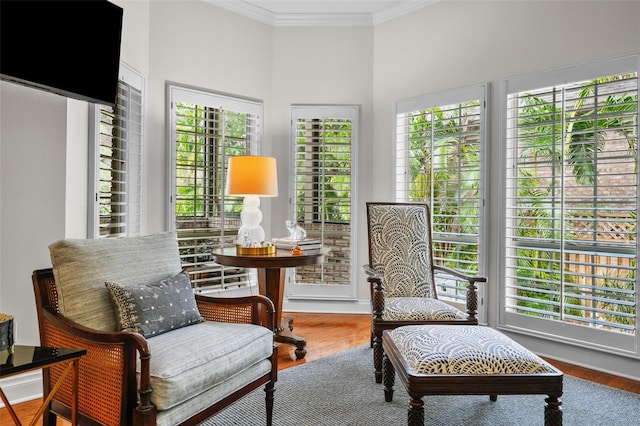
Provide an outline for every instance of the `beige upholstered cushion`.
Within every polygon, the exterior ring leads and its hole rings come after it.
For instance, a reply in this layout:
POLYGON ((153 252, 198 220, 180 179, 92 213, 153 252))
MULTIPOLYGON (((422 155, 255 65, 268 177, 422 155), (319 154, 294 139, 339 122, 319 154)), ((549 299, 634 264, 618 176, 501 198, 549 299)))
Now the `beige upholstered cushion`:
POLYGON ((118 329, 114 307, 105 284, 106 281, 116 282, 122 285, 147 284, 178 274, 182 269, 175 233, 165 232, 146 236, 125 238, 110 238, 94 240, 84 239, 65 239, 51 244, 49 248, 58 295, 60 312, 68 318, 88 327, 105 331, 114 331, 118 329))

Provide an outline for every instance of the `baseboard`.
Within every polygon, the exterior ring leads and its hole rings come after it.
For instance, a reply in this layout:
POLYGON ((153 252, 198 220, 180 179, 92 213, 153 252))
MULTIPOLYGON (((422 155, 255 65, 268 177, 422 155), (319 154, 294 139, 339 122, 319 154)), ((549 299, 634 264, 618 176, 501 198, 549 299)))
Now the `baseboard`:
POLYGON ((325 313, 344 314, 371 314, 371 305, 369 300, 364 301, 362 300, 355 301, 351 300, 347 301, 335 300, 291 299, 285 298, 283 301, 283 312, 325 313))
MULTIPOLYGON (((17 375, 6 378, 0 380, 0 386, 7 397, 11 405, 33 400, 43 396, 42 389, 42 376, 41 371, 38 370, 17 375)), ((0 400, 0 407, 4 408, 4 404, 0 400)))

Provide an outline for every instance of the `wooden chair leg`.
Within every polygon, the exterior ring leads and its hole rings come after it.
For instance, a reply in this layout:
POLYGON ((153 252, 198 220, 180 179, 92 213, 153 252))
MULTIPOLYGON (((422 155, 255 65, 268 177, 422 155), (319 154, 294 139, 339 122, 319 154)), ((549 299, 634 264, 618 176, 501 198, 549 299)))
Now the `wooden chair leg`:
POLYGON ((274 391, 275 391, 273 381, 266 384, 264 391, 265 391, 266 415, 266 420, 267 426, 272 426, 273 411, 274 403, 274 391))
POLYGON ((376 383, 382 383, 382 373, 383 355, 382 340, 381 336, 375 335, 373 343, 373 356, 375 375, 375 379, 376 383))
POLYGON ((563 413, 561 409, 561 404, 562 404, 557 396, 549 395, 545 400, 546 404, 545 408, 544 415, 545 426, 562 426, 563 418, 563 413))

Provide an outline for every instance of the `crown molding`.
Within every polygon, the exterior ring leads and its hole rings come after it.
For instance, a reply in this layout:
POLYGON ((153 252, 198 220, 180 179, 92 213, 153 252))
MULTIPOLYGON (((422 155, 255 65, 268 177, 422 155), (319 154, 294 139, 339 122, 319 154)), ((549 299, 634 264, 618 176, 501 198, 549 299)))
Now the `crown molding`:
POLYGON ((372 26, 373 22, 372 15, 367 13, 324 13, 288 14, 277 14, 273 26, 280 27, 353 27, 372 26))
POLYGON ((212 6, 217 7, 248 18, 270 25, 275 26, 276 16, 274 13, 241 0, 200 0, 212 6))
POLYGON ((201 0, 208 4, 257 21, 276 27, 353 27, 374 26, 394 19, 443 0, 409 0, 384 11, 376 13, 283 13, 277 14, 248 2, 241 0, 201 0))
POLYGON ((401 3, 394 7, 381 12, 372 14, 372 25, 376 25, 387 22, 402 16, 406 15, 430 5, 443 1, 444 0, 422 0, 420 1, 414 0, 401 3))

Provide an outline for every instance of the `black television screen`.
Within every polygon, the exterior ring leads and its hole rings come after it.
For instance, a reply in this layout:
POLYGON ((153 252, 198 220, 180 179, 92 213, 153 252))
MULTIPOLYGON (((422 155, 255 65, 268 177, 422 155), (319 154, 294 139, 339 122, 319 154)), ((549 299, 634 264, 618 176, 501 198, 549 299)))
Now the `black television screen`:
POLYGON ((54 92, 64 96, 114 106, 116 100, 119 68, 123 11, 120 7, 106 0, 62 1, 52 0, 46 1, 0 0, 0 79, 54 92))

